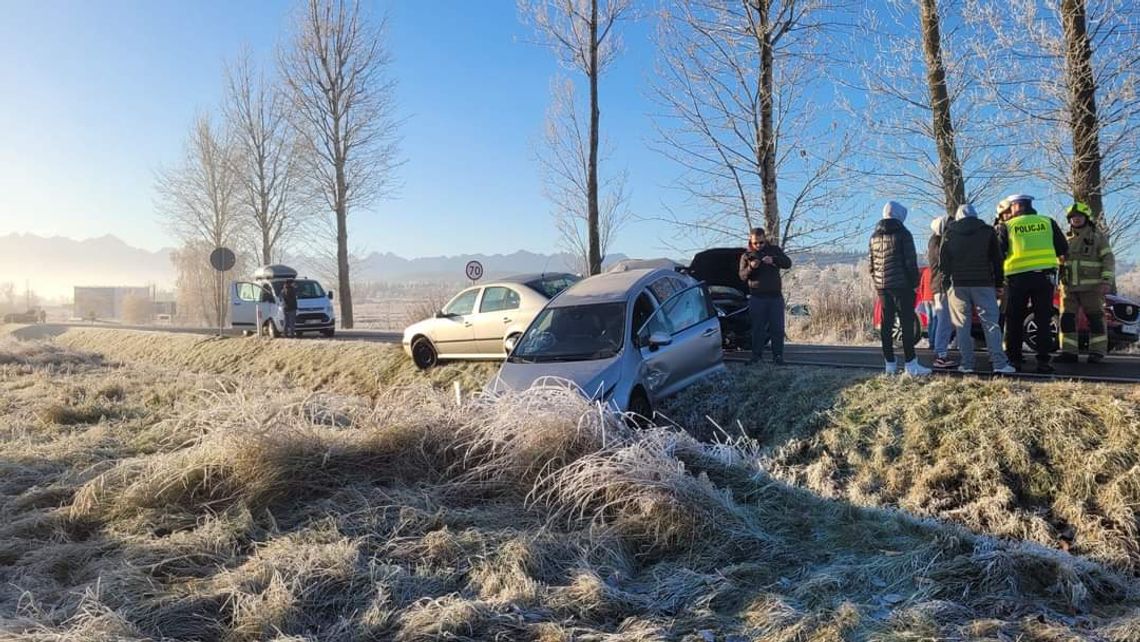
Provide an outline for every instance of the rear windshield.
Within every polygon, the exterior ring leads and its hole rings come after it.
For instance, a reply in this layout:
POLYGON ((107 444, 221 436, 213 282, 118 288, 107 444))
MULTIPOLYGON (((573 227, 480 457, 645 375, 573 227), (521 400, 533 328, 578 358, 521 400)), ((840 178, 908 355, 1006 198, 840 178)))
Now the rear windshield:
POLYGON ((561 275, 545 277, 527 282, 525 285, 543 295, 548 299, 553 298, 571 285, 580 280, 580 277, 572 275, 565 274, 561 275))

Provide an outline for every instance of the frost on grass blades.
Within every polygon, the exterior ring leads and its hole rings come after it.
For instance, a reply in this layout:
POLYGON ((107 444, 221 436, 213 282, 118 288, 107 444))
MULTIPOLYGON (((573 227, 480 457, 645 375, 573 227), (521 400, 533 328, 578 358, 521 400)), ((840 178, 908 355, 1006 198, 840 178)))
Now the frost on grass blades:
POLYGON ((635 430, 576 391, 555 387, 498 395, 466 394, 458 404, 450 385, 389 387, 374 396, 336 390, 337 379, 317 393, 248 371, 236 377, 188 371, 185 366, 130 363, 68 372, 46 365, 0 367, 5 412, 0 419, 0 638, 18 640, 437 640, 539 640, 774 639, 1063 638, 1132 639, 1140 619, 1136 580, 1100 562, 1013 540, 1000 541, 949 523, 820 496, 769 476, 752 451, 731 443, 705 444, 670 426, 635 430), (107 412, 64 425, 41 411, 54 404, 80 405, 98 400, 107 412))

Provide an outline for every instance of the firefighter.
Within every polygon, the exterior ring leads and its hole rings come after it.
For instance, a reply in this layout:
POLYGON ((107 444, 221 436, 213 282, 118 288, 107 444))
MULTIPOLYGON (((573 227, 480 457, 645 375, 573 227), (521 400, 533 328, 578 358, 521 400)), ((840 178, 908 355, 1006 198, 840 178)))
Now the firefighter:
POLYGON ((1053 298, 1060 259, 1068 253, 1068 243, 1063 232, 1053 219, 1039 214, 1032 207, 1033 196, 1014 194, 1007 198, 1011 205, 1011 216, 998 231, 1004 260, 1004 271, 1007 281, 1006 348, 1010 363, 1020 371, 1023 365, 1022 346, 1025 329, 1024 324, 1030 303, 1036 325, 1036 368, 1038 373, 1047 374, 1055 371, 1050 364, 1053 340, 1050 327, 1053 314, 1053 298))
POLYGON ((1077 311, 1083 307, 1088 323, 1089 332, 1088 363, 1100 363, 1107 353, 1108 343, 1104 312, 1104 297, 1110 290, 1114 277, 1115 260, 1108 239, 1097 227, 1095 214, 1088 205, 1082 202, 1076 202, 1065 210, 1069 228, 1067 234, 1068 250, 1061 274, 1061 353, 1055 361, 1062 363, 1077 363, 1078 357, 1077 311))

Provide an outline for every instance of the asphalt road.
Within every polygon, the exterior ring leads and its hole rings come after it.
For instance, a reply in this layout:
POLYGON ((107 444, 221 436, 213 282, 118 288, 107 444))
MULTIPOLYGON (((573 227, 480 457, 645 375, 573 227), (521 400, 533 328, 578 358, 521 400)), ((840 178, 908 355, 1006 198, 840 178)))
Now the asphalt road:
MULTIPOLYGON (((790 343, 785 346, 785 359, 788 364, 861 369, 877 371, 883 369, 883 359, 879 346, 842 346, 790 343)), ((1033 372, 1034 359, 1027 354, 1027 372, 1015 376, 1022 378, 1040 380, 1060 380, 1073 379, 1119 383, 1140 383, 1140 355, 1110 355, 1104 363, 1092 365, 1084 363, 1074 364, 1054 364, 1057 371, 1054 375, 1038 375, 1033 372)), ((12 333, 18 338, 47 338, 61 333, 72 327, 92 327, 96 328, 212 335, 219 333, 216 329, 71 323, 27 326, 12 333)), ((338 331, 332 340, 363 341, 383 343, 400 343, 402 333, 355 329, 338 331)), ((990 369, 988 354, 979 350, 976 354, 976 373, 986 375, 990 369)), ((748 353, 726 353, 726 361, 748 361, 748 353)), ((928 350, 918 349, 920 362, 931 364, 934 355, 928 350)), ((227 329, 221 333, 228 336, 240 335, 239 331, 227 329)), ((303 337, 302 341, 330 339, 303 337)), ((957 375, 956 370, 939 372, 957 375)))

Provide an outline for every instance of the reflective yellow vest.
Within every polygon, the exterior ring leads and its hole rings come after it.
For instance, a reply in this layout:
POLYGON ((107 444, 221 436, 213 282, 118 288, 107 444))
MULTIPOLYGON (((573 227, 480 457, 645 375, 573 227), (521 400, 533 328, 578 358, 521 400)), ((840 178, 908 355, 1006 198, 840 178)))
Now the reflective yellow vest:
POLYGON ((1028 214, 1012 218, 1005 222, 1007 228, 1009 241, 1009 251, 1004 263, 1004 271, 1007 276, 1032 271, 1054 269, 1060 265, 1053 242, 1052 220, 1047 217, 1035 214, 1028 214))

